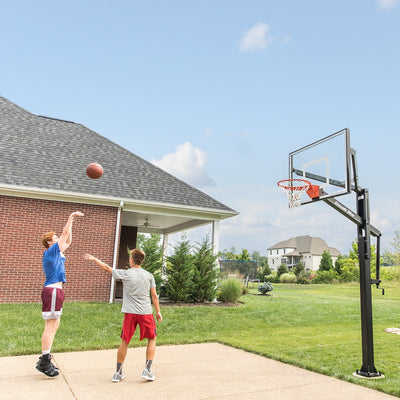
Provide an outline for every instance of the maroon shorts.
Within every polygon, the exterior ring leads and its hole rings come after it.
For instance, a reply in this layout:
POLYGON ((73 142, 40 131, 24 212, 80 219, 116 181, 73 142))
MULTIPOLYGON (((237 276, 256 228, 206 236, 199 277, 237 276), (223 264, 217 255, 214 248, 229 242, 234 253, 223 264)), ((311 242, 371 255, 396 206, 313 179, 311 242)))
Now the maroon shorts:
POLYGON ((153 314, 141 315, 137 314, 125 313, 121 335, 121 339, 122 339, 127 343, 129 343, 136 329, 137 325, 139 325, 140 331, 140 340, 143 340, 144 338, 151 339, 155 338, 157 335, 156 329, 156 325, 153 314))
POLYGON ((42 316, 44 320, 53 319, 60 319, 62 312, 63 303, 64 299, 64 293, 63 289, 57 288, 48 287, 44 287, 41 294, 42 298, 42 316))

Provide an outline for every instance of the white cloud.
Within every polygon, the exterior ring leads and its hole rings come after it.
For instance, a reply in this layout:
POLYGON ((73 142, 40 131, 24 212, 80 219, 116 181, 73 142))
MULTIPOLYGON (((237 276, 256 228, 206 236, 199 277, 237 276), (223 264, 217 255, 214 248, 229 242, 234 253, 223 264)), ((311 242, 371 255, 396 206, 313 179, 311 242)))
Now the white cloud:
POLYGON ((160 160, 151 160, 152 163, 180 179, 196 187, 214 186, 216 185, 215 180, 208 176, 207 167, 207 154, 201 150, 194 147, 191 143, 187 142, 185 144, 179 145, 174 153, 167 154, 160 160))
POLYGON ((240 42, 240 48, 242 52, 249 51, 254 51, 263 49, 269 46, 273 43, 281 45, 286 45, 291 42, 292 39, 290 35, 280 36, 273 36, 269 35, 270 28, 268 24, 263 23, 259 23, 254 26, 248 30, 244 32, 242 38, 240 42))
POLYGON ((379 9, 390 9, 395 7, 399 4, 399 0, 375 0, 378 5, 379 9))
POLYGON ((249 30, 244 32, 240 44, 240 49, 243 51, 252 51, 260 49, 263 49, 269 45, 272 39, 267 37, 267 34, 270 28, 267 24, 263 23, 258 23, 249 30))

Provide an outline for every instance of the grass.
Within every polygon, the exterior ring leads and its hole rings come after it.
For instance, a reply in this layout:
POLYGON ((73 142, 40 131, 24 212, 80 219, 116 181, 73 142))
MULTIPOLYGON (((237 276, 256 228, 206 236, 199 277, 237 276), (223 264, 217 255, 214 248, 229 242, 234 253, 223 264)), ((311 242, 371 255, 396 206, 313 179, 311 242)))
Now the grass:
MULTIPOLYGON (((362 362, 359 284, 327 285, 296 285, 274 284, 272 296, 259 296, 256 290, 251 290, 249 294, 240 298, 242 305, 235 307, 210 307, 204 306, 162 307, 163 321, 158 327, 158 345, 210 342, 219 342, 304 368, 388 393, 400 397, 399 335, 385 333, 384 328, 400 326, 398 320, 400 313, 400 286, 386 287, 385 297, 372 286, 373 303, 375 366, 386 375, 384 379, 369 380, 353 377, 352 373, 361 367, 362 362)), ((123 316, 120 312, 121 304, 89 303, 65 303, 60 327, 53 346, 53 352, 58 352, 118 348, 120 341, 119 337, 123 316)), ((39 304, 0 304, 0 356, 39 353, 43 323, 41 319, 39 304)), ((135 335, 131 346, 144 346, 135 335)))

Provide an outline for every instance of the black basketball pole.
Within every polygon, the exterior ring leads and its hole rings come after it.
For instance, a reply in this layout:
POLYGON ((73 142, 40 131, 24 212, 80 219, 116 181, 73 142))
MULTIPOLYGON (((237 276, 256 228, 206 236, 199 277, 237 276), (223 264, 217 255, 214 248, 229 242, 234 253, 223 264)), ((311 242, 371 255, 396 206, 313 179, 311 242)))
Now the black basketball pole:
POLYGON ((358 195, 357 204, 357 212, 363 223, 358 226, 358 250, 360 278, 360 293, 361 315, 362 352, 362 365, 361 369, 356 371, 356 374, 368 378, 381 376, 382 374, 376 370, 374 363, 373 329, 372 310, 371 277, 370 263, 371 259, 371 251, 369 205, 369 195, 368 190, 362 189, 358 195))
POLYGON ((352 150, 353 172, 354 185, 351 190, 355 191, 357 198, 357 213, 355 213, 334 198, 329 198, 323 199, 323 201, 355 223, 357 224, 358 242, 358 249, 360 280, 361 331, 362 341, 362 366, 360 370, 356 370, 355 375, 359 375, 360 377, 371 378, 383 377, 382 373, 376 370, 374 363, 373 329, 372 310, 372 301, 371 284, 376 284, 379 288, 379 250, 377 253, 377 279, 372 280, 370 267, 371 265, 371 234, 379 239, 381 235, 380 231, 370 224, 369 197, 369 193, 367 189, 363 189, 358 186, 357 179, 357 170, 355 156, 355 152, 352 150))
MULTIPOLYGON (((357 198, 357 214, 333 197, 324 197, 320 199, 346 217, 357 225, 358 250, 360 281, 361 334, 362 338, 362 364, 361 369, 356 371, 353 375, 365 378, 374 378, 385 377, 382 373, 376 370, 374 363, 373 329, 372 310, 372 300, 371 285, 375 284, 378 289, 380 282, 379 276, 380 260, 380 249, 379 251, 381 232, 370 224, 369 197, 368 190, 361 188, 358 184, 358 175, 356 157, 356 152, 350 148, 349 140, 346 144, 348 151, 349 157, 346 161, 346 181, 343 182, 337 180, 329 179, 329 184, 345 188, 345 182, 349 182, 349 191, 355 191, 357 198), (377 238, 376 262, 376 279, 371 279, 371 234, 377 238)), ((292 152, 289 161, 290 174, 294 173, 300 176, 326 183, 327 178, 322 176, 301 171, 293 168, 291 156, 297 152, 292 152)), ((326 195, 322 187, 320 188, 320 195, 326 195)), ((312 198, 313 202, 320 198, 312 198)), ((381 293, 384 294, 383 288, 381 293)))

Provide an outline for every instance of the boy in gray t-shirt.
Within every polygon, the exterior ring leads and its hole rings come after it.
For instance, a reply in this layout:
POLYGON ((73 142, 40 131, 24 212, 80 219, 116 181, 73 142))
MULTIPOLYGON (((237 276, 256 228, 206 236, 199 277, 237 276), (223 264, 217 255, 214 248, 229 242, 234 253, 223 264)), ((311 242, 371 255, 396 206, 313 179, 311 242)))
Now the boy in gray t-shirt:
POLYGON ((124 378, 122 367, 127 354, 129 344, 138 324, 140 329, 140 340, 147 338, 148 342, 146 353, 146 366, 141 376, 145 379, 154 381, 155 377, 151 370, 151 365, 154 357, 156 344, 156 325, 153 314, 152 302, 156 310, 156 317, 158 322, 162 321, 154 276, 147 271, 142 269, 141 266, 145 257, 145 253, 139 249, 135 249, 130 252, 129 264, 131 268, 127 270, 118 269, 114 269, 95 257, 89 254, 85 254, 84 258, 97 264, 104 270, 123 282, 123 302, 121 312, 125 313, 121 336, 122 341, 117 353, 117 370, 113 377, 113 382, 118 382, 124 378))

